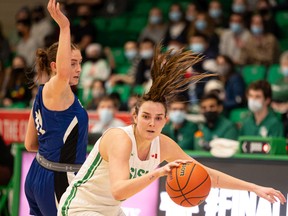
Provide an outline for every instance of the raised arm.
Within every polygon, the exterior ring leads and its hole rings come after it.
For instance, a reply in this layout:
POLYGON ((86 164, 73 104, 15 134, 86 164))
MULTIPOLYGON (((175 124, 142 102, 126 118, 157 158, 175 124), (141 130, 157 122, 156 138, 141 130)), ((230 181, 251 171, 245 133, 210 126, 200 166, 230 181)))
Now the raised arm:
POLYGON ((59 2, 56 3, 56 0, 49 0, 49 2, 47 6, 47 8, 51 16, 55 21, 58 25, 60 29, 58 49, 57 52, 56 60, 56 64, 51 66, 56 68, 56 76, 51 79, 53 90, 58 91, 65 90, 69 85, 69 81, 71 73, 71 44, 70 27, 70 23, 68 19, 61 11, 59 2))

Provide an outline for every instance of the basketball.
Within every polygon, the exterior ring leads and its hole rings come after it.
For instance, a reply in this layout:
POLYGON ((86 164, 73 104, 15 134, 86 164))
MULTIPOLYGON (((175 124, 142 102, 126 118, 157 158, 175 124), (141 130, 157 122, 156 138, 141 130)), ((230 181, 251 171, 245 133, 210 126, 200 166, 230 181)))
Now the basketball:
POLYGON ((167 176, 166 183, 166 191, 172 200, 177 204, 184 207, 191 207, 196 206, 202 203, 206 199, 209 194, 211 187, 211 180, 209 175, 205 169, 201 166, 195 163, 191 162, 191 163, 180 164, 180 166, 172 169, 170 174, 167 176))

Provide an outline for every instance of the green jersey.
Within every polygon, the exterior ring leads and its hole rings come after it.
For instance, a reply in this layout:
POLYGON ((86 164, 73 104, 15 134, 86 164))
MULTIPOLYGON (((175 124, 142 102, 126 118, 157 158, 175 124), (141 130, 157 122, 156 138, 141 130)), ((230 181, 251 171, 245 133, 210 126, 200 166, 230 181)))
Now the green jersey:
POLYGON ((269 110, 269 111, 266 117, 257 125, 255 121, 254 115, 252 114, 245 119, 240 130, 240 135, 243 136, 251 136, 272 137, 279 137, 284 136, 284 131, 282 122, 281 122, 272 110, 269 110))
POLYGON ((176 130, 176 128, 175 130, 171 121, 166 124, 162 131, 162 133, 168 136, 176 142, 177 142, 180 147, 184 150, 194 150, 194 134, 197 130, 198 128, 196 124, 190 121, 186 120, 185 120, 180 128, 176 130))

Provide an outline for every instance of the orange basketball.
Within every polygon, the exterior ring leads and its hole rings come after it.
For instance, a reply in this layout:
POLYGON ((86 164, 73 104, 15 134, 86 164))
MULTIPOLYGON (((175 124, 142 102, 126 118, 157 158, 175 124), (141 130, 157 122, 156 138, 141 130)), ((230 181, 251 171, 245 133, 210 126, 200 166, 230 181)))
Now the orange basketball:
POLYGON ((202 203, 206 199, 209 194, 211 187, 211 180, 209 175, 205 169, 201 166, 195 163, 191 162, 191 163, 182 164, 178 167, 172 169, 170 174, 167 176, 166 183, 166 190, 171 199, 177 204, 186 207, 191 207, 196 206, 202 203))

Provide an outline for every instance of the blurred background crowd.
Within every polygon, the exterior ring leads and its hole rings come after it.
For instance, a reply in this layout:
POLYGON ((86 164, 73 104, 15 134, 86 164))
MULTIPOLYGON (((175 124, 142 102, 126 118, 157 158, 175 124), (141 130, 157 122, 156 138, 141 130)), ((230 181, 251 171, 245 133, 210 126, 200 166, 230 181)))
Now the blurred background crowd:
MULTIPOLYGON (((72 39, 80 48, 83 56, 82 70, 79 85, 74 87, 75 92, 86 109, 98 112, 103 128, 107 128, 108 122, 113 126, 123 125, 121 122, 111 123, 116 111, 131 112, 137 98, 147 90, 151 84, 150 73, 154 46, 161 42, 166 50, 171 50, 171 54, 180 49, 190 50, 204 59, 187 70, 187 77, 197 73, 209 73, 217 75, 192 84, 188 91, 176 98, 185 103, 182 107, 171 103, 169 115, 170 121, 163 131, 179 142, 184 138, 181 129, 186 121, 192 122, 192 131, 201 134, 206 127, 210 134, 205 140, 210 140, 216 137, 225 137, 222 132, 216 131, 216 123, 221 118, 221 128, 226 123, 230 129, 235 127, 235 131, 226 138, 237 140, 239 134, 243 133, 243 119, 246 117, 255 122, 256 132, 250 135, 271 136, 269 127, 278 130, 273 136, 287 137, 288 88, 288 5, 286 0, 185 0, 180 1, 170 0, 140 0, 136 1, 98 0, 61 0, 61 6, 70 19, 72 39), (265 122, 269 116, 277 119, 272 124, 265 122), (274 127, 278 122, 282 127, 274 127), (198 122, 207 124, 201 126, 198 122)), ((0 106, 7 109, 31 107, 38 87, 30 88, 35 70, 35 53, 38 47, 48 47, 58 40, 59 29, 46 14, 46 5, 36 4, 31 7, 23 5, 14 16, 16 26, 12 35, 6 36, 0 25, 0 106)), ((101 131, 101 128, 95 126, 93 131, 101 131)), ((194 149, 192 144, 186 149, 194 149)))

